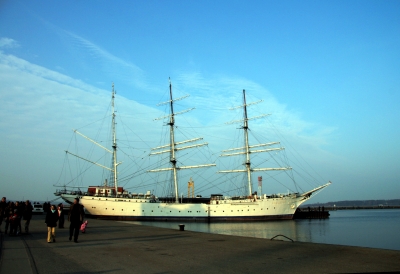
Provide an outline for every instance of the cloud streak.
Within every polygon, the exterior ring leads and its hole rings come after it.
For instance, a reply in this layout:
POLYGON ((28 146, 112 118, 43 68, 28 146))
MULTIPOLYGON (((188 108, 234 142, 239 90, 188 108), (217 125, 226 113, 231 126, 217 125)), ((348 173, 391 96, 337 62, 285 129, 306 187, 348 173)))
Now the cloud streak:
POLYGON ((85 57, 83 59, 90 57, 88 63, 92 66, 97 63, 96 71, 100 68, 103 73, 116 82, 128 83, 128 85, 136 87, 140 89, 148 89, 150 88, 145 79, 145 72, 139 67, 131 63, 112 54, 108 51, 92 42, 70 31, 58 29, 59 34, 64 37, 63 41, 67 41, 68 47, 72 47, 72 52, 79 52, 78 55, 85 57))
POLYGON ((1 37, 0 40, 0 49, 5 49, 18 48, 19 46, 19 44, 13 39, 5 37, 1 37))

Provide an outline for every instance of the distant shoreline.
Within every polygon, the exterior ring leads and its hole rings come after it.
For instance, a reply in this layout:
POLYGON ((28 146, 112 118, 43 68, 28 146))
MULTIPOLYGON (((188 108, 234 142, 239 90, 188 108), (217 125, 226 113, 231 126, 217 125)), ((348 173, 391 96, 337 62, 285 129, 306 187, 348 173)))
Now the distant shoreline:
POLYGON ((350 200, 332 201, 321 203, 308 203, 304 204, 301 206, 302 208, 307 207, 320 207, 324 206, 326 208, 334 207, 338 208, 353 209, 367 209, 390 208, 400 208, 400 199, 387 199, 389 200, 381 199, 378 199, 374 200, 350 200))
POLYGON ((319 211, 323 210, 326 211, 345 210, 359 210, 372 209, 376 210, 387 209, 400 209, 400 205, 390 206, 328 206, 320 205, 321 206, 310 205, 308 206, 306 205, 298 207, 303 211, 307 211, 309 209, 312 211, 319 211))

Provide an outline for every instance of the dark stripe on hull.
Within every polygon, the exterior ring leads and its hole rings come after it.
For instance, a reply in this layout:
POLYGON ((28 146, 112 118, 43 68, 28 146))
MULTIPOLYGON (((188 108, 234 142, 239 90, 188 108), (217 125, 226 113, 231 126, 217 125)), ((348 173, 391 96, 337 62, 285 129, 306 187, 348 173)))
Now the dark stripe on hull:
POLYGON ((289 220, 293 219, 293 214, 289 214, 287 215, 282 215, 260 216, 249 216, 245 217, 241 216, 229 217, 172 217, 164 217, 142 216, 116 216, 94 215, 86 215, 86 217, 91 218, 106 220, 131 221, 148 221, 169 222, 167 221, 174 222, 179 222, 183 221, 192 222, 240 222, 247 221, 245 222, 254 221, 262 221, 285 220, 289 220))

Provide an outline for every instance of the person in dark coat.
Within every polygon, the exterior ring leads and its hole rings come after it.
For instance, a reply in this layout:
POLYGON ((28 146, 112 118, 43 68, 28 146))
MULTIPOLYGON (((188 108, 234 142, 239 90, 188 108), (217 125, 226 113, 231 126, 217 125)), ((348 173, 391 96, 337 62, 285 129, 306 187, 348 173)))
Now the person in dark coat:
POLYGON ((73 203, 70 208, 68 219, 70 223, 70 234, 69 238, 70 242, 72 240, 72 236, 74 236, 74 242, 77 243, 78 241, 78 237, 81 224, 83 223, 84 215, 83 207, 79 204, 79 198, 75 198, 73 203))
POLYGON ((29 227, 30 221, 32 218, 33 207, 29 200, 26 200, 24 209, 23 214, 23 218, 25 221, 25 233, 29 234, 29 227))
POLYGON ((9 218, 10 231, 9 235, 11 236, 15 236, 19 234, 17 234, 18 222, 18 215, 16 207, 15 209, 11 210, 10 209, 8 220, 9 218))
MULTIPOLYGON (((14 211, 14 203, 10 201, 7 205, 4 211, 5 225, 5 234, 9 233, 8 232, 8 230, 10 223, 10 216, 14 211)), ((10 230, 11 232, 11 228, 10 226, 10 230)))
POLYGON ((55 237, 55 228, 57 227, 58 215, 54 205, 51 205, 50 210, 47 212, 45 222, 47 224, 48 230, 47 243, 56 242, 55 237))
POLYGON ((15 203, 14 212, 16 212, 16 216, 17 214, 15 221, 16 228, 15 231, 15 235, 19 235, 22 231, 21 226, 21 221, 23 212, 22 207, 20 203, 21 202, 16 201, 15 203))
POLYGON ((48 212, 48 203, 46 202, 44 202, 42 208, 43 206, 43 212, 46 213, 48 212))
POLYGON ((64 212, 63 205, 61 202, 58 206, 58 209, 57 209, 59 217, 59 221, 58 228, 64 228, 64 212))
POLYGON ((6 197, 2 197, 1 201, 0 202, 0 233, 1 231, 1 225, 3 221, 3 218, 4 220, 6 215, 5 210, 7 206, 6 197))

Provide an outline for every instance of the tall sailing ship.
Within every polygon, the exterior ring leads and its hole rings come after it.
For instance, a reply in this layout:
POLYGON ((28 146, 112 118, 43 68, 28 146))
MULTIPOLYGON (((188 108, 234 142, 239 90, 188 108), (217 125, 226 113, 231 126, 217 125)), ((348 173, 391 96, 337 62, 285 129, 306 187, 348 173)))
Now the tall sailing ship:
POLYGON ((242 173, 246 175, 247 181, 246 193, 240 196, 232 197, 220 194, 212 195, 206 199, 184 199, 179 196, 178 172, 185 169, 204 168, 215 166, 215 164, 207 164, 187 166, 178 166, 177 151, 184 150, 206 145, 208 143, 197 143, 201 138, 179 141, 175 141, 175 116, 184 113, 185 111, 174 113, 174 102, 183 98, 173 99, 171 81, 169 85, 169 100, 165 103, 169 105, 170 114, 164 118, 168 119, 170 143, 153 149, 151 155, 169 154, 169 167, 149 170, 147 172, 172 172, 174 200, 169 200, 157 197, 151 191, 141 194, 131 193, 118 185, 118 167, 120 163, 117 160, 117 140, 115 126, 115 114, 114 105, 115 94, 113 86, 112 93, 112 150, 97 144, 112 154, 112 167, 109 168, 93 162, 111 171, 113 186, 108 185, 106 181, 103 186, 89 186, 85 192, 78 190, 73 191, 59 190, 54 195, 61 196, 66 202, 71 203, 75 197, 79 198, 87 213, 93 217, 107 219, 145 221, 190 221, 197 222, 260 221, 286 219, 292 219, 297 208, 314 194, 328 186, 330 182, 303 193, 267 194, 253 192, 252 179, 252 172, 269 172, 290 170, 291 167, 252 168, 251 155, 255 153, 268 153, 284 149, 280 147, 276 147, 280 142, 273 142, 261 144, 249 144, 249 121, 254 118, 247 118, 247 108, 251 103, 247 104, 245 90, 243 90, 243 103, 240 107, 243 111, 243 118, 239 121, 244 134, 244 146, 227 150, 220 156, 245 156, 244 169, 218 171, 222 173, 242 173))

